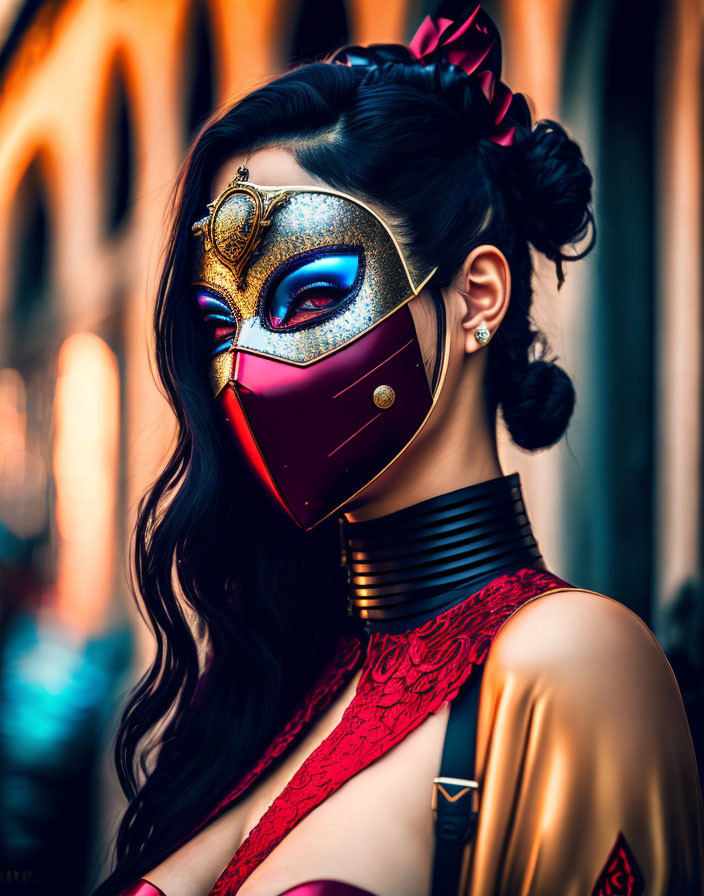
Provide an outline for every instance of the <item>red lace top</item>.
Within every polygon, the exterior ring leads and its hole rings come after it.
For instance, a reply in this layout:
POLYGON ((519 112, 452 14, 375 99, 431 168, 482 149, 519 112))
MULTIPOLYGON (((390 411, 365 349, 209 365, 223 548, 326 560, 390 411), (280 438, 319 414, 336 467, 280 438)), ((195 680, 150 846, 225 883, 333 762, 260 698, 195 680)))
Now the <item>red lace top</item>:
POLYGON ((359 638, 342 639, 334 657, 301 707, 248 774, 190 833, 191 838, 243 794, 331 702, 361 665, 362 671, 357 688, 338 725, 307 758, 241 844, 211 890, 210 896, 233 896, 247 878, 300 821, 343 784, 402 740, 406 735, 447 702, 453 700, 475 664, 483 663, 496 633, 511 614, 525 602, 549 590, 572 586, 546 570, 526 568, 496 578, 483 588, 418 627, 396 634, 373 632, 364 651, 359 638))

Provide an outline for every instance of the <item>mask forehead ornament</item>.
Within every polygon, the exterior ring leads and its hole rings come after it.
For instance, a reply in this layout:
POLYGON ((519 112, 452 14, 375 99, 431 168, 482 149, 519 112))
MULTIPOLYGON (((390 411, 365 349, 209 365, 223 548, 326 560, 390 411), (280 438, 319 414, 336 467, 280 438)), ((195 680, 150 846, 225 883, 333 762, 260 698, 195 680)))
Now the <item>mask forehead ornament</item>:
POLYGON ((208 215, 191 227, 197 238, 193 284, 206 326, 211 330, 211 383, 229 427, 257 477, 302 529, 311 529, 377 478, 410 444, 424 424, 435 402, 446 373, 449 342, 443 338, 440 374, 431 385, 408 304, 435 272, 421 269, 407 259, 389 227, 368 205, 333 189, 304 186, 263 187, 249 181, 247 169, 243 169, 208 208, 208 215))
POLYGON ((208 205, 209 214, 192 226, 192 233, 202 236, 205 252, 212 252, 217 259, 232 272, 236 286, 240 288, 246 286, 245 270, 252 256, 258 247, 272 221, 272 214, 276 207, 286 200, 292 194, 289 190, 263 191, 246 182, 249 174, 247 167, 239 166, 237 177, 216 200, 208 205))

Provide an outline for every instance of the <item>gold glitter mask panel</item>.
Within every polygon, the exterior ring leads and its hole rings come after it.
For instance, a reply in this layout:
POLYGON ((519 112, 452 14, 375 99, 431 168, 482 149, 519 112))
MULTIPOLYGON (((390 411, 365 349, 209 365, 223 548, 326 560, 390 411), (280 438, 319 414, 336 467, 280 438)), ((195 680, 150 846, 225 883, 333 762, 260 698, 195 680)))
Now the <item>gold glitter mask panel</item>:
POLYGON ((243 351, 306 366, 350 343, 416 295, 434 272, 416 270, 407 262, 391 231, 371 209, 352 197, 329 189, 289 186, 268 188, 240 179, 233 181, 209 207, 209 214, 192 226, 198 240, 194 281, 205 320, 214 328, 211 377, 216 395, 230 379, 234 352, 243 351))

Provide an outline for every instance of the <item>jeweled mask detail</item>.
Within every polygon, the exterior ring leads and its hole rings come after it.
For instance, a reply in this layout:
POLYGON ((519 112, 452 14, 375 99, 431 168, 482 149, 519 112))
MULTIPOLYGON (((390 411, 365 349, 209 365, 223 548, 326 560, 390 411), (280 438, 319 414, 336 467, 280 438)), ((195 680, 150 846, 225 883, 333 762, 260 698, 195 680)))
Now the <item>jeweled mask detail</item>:
POLYGON ((233 359, 238 350, 298 365, 309 365, 356 339, 418 293, 433 271, 419 271, 406 260, 392 232, 370 208, 352 197, 329 189, 289 186, 268 189, 247 181, 243 170, 209 207, 209 214, 192 226, 198 239, 194 281, 205 320, 214 332, 211 371, 212 388, 217 395, 232 377, 233 359))
POLYGON ((192 230, 195 234, 202 234, 206 251, 212 252, 217 259, 233 273, 238 289, 246 286, 245 270, 253 254, 259 246, 267 227, 271 224, 271 214, 278 205, 286 200, 289 194, 284 190, 264 192, 243 180, 246 170, 240 167, 238 179, 226 189, 216 201, 208 205, 209 213, 206 217, 193 225, 192 230))

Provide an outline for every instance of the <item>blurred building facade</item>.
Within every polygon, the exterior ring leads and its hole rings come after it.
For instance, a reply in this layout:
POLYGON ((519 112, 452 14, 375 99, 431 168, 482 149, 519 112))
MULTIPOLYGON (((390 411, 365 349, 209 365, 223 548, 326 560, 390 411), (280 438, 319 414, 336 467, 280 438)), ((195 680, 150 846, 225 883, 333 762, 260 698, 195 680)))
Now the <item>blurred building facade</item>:
MULTIPOLYGON (((125 588, 126 549, 137 502, 165 459, 174 428, 152 371, 150 317, 173 185, 193 134, 207 116, 273 74, 346 43, 407 41, 433 3, 416 0, 52 0, 19 3, 0 3, 0 381, 0 585, 5 611, 49 612, 80 643, 130 620, 141 665, 150 647, 125 588)), ((579 404, 565 440, 533 457, 511 447, 501 431, 503 470, 520 470, 538 541, 551 568, 576 584, 608 594, 634 608, 671 648, 696 700, 696 675, 701 666, 703 521, 702 454, 702 8, 699 0, 589 0, 493 0, 484 4, 501 28, 505 46, 504 81, 533 99, 536 117, 560 119, 581 145, 596 178, 597 250, 568 271, 566 286, 557 294, 551 267, 537 260, 535 317, 575 384, 579 404)))

